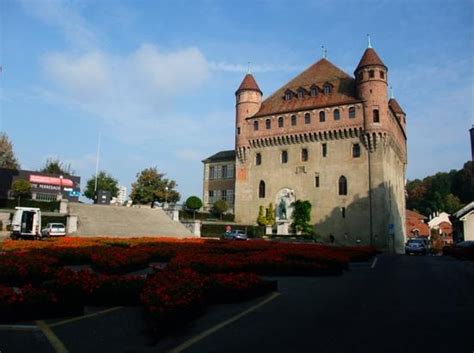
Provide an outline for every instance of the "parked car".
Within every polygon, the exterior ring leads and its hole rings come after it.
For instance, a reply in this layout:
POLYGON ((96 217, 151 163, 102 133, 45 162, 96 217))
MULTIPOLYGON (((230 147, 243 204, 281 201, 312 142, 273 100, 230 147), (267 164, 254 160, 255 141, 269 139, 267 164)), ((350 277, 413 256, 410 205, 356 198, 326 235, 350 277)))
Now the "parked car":
POLYGON ((65 236, 66 234, 66 229, 64 224, 60 223, 48 223, 46 227, 42 230, 42 236, 46 237, 59 236, 65 236))
POLYGON ((248 237, 246 233, 242 230, 233 230, 229 232, 225 232, 222 237, 222 239, 237 240, 248 240, 248 237))
POLYGON ((459 259, 463 259, 474 260, 474 241, 463 241, 458 243, 457 243, 452 246, 449 246, 443 247, 443 255, 449 255, 459 259))
POLYGON ((427 244, 425 240, 416 238, 414 239, 409 239, 406 243, 405 248, 405 252, 407 255, 414 254, 419 254, 426 255, 427 253, 427 244))

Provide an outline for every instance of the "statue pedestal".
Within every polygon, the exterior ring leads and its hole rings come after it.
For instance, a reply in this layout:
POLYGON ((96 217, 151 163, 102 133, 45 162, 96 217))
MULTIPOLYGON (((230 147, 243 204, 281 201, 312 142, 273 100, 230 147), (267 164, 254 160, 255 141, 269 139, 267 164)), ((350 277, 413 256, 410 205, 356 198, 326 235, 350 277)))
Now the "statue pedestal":
POLYGON ((289 221, 287 220, 281 220, 277 221, 277 234, 280 235, 288 235, 289 233, 289 221))

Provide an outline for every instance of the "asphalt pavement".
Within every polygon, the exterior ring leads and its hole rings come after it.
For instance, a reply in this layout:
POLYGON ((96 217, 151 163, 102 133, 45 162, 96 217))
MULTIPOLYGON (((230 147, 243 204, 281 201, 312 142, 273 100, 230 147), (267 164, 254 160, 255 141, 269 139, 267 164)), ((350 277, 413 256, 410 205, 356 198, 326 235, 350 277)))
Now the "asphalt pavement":
POLYGON ((474 349, 474 264, 443 257, 394 255, 385 254, 378 257, 376 262, 350 264, 350 270, 338 277, 278 277, 279 292, 243 303, 210 307, 206 314, 180 331, 154 342, 147 336, 139 308, 121 308, 75 321, 65 322, 55 325, 55 321, 48 321, 52 331, 61 345, 52 350, 51 340, 45 339, 44 332, 39 330, 23 332, 0 330, 0 352, 5 353, 26 352, 25 347, 30 347, 29 351, 42 352, 108 352, 166 352, 207 353, 298 352, 337 353, 352 352, 415 353, 432 352, 455 353, 472 353, 474 349))

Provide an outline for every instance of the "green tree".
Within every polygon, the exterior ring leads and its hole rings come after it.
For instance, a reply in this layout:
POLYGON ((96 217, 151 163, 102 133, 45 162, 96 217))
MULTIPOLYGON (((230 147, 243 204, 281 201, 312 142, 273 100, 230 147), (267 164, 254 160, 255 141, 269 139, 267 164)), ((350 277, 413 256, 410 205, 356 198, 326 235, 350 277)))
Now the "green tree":
POLYGON ((257 223, 261 226, 265 226, 267 224, 267 220, 264 209, 264 206, 260 205, 259 207, 259 211, 257 219, 257 223))
POLYGON ((45 173, 60 175, 67 176, 74 175, 74 171, 72 169, 70 164, 65 164, 58 159, 48 158, 45 163, 45 164, 40 170, 40 172, 45 173))
POLYGON ((471 161, 466 162, 461 170, 457 171, 453 177, 453 184, 452 193, 460 199, 461 203, 466 204, 474 200, 474 163, 471 161))
POLYGON ((159 173, 156 167, 152 167, 143 170, 137 174, 137 180, 132 185, 131 198, 134 203, 143 204, 151 203, 153 207, 154 201, 163 202, 170 202, 174 203, 180 200, 180 194, 174 189, 178 186, 175 181, 164 178, 165 174, 163 173, 159 173))
POLYGON ((444 204, 444 209, 447 213, 452 214, 456 212, 461 209, 463 205, 458 197, 450 193, 445 197, 444 204))
POLYGON ((271 226, 273 226, 276 222, 275 210, 273 204, 274 203, 270 203, 267 211, 266 220, 266 225, 271 226))
POLYGON ((311 219, 311 210, 312 206, 310 202, 306 200, 302 201, 303 200, 297 200, 291 205, 294 207, 292 215, 293 222, 291 225, 296 232, 300 232, 304 234, 313 234, 313 227, 310 223, 311 219))
POLYGON ((15 169, 19 169, 20 167, 17 159, 14 154, 13 150, 13 146, 8 137, 5 133, 0 133, 0 168, 15 169))
MULTIPOLYGON (((111 193, 111 197, 117 197, 119 192, 118 185, 118 181, 109 174, 104 171, 100 171, 97 175, 97 191, 108 191, 111 193)), ((86 188, 83 195, 90 199, 95 200, 95 174, 86 182, 86 188)))
POLYGON ((187 208, 193 210, 193 217, 195 220, 195 212, 202 207, 202 201, 199 197, 195 196, 189 196, 185 204, 187 208))
POLYGON ((222 219, 222 215, 228 210, 228 206, 225 200, 220 199, 216 201, 215 201, 213 205, 213 212, 220 216, 220 219, 222 219))
POLYGON ((21 198, 29 198, 31 195, 31 185, 29 181, 22 179, 17 179, 12 182, 11 189, 13 196, 18 199, 18 205, 20 205, 21 198))

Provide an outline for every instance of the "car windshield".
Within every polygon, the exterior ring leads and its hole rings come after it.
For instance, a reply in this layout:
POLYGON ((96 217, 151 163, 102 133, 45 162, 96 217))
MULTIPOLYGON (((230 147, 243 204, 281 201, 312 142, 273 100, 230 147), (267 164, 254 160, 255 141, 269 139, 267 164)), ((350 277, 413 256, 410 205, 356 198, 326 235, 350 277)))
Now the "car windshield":
POLYGON ((52 223, 51 228, 64 228, 64 225, 62 224, 53 224, 52 223))
POLYGON ((410 240, 406 243, 409 245, 416 244, 423 244, 424 242, 423 240, 413 239, 414 240, 410 240))

